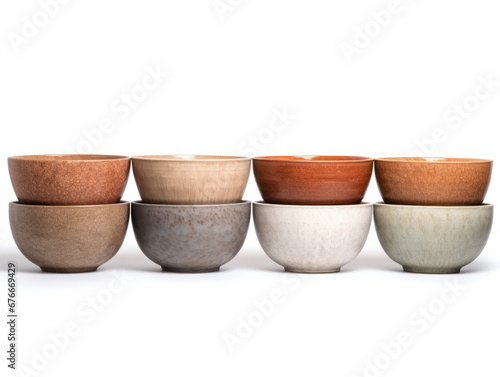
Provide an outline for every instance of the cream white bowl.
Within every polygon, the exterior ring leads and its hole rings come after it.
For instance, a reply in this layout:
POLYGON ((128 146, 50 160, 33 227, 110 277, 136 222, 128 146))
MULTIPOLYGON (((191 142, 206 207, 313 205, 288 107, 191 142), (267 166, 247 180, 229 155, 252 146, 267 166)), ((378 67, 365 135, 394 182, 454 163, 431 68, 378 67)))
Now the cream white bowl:
POLYGON ((340 268, 350 262, 359 254, 365 243, 369 232, 372 216, 372 204, 364 203, 353 205, 324 206, 286 205, 254 202, 253 207, 254 224, 259 241, 263 249, 272 260, 284 267, 286 271, 304 273, 320 273, 339 272, 340 268))

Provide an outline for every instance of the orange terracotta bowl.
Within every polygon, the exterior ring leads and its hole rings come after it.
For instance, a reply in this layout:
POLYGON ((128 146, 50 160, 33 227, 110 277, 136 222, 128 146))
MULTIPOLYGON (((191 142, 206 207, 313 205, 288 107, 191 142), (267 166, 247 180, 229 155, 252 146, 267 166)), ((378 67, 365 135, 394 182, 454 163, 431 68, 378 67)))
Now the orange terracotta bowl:
POLYGON ((314 205, 330 205, 359 204, 363 198, 371 178, 373 163, 373 158, 352 156, 266 156, 264 157, 254 157, 253 162, 254 174, 261 194, 265 202, 277 204, 314 205))
POLYGON ((130 158, 125 156, 101 155, 38 155, 9 157, 8 161, 9 171, 13 187, 20 204, 67 205, 87 205, 116 203, 120 201, 127 182, 130 168, 130 158))
POLYGON ((379 189, 385 203, 405 205, 451 206, 466 205, 478 205, 483 202, 490 182, 492 169, 492 161, 484 159, 454 158, 399 157, 398 157, 396 158, 375 158, 375 174, 379 189))

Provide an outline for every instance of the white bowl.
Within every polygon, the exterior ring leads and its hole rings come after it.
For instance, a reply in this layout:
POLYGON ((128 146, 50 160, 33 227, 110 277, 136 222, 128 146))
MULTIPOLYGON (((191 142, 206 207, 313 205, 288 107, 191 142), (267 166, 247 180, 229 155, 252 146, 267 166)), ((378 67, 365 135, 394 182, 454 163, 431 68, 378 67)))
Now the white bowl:
POLYGON ((261 202, 253 202, 253 208, 254 224, 259 241, 266 254, 274 261, 284 267, 286 271, 304 273, 320 273, 339 272, 340 268, 351 261, 359 254, 365 243, 369 232, 372 216, 372 204, 364 203, 353 205, 323 206, 288 205, 272 204, 261 202))

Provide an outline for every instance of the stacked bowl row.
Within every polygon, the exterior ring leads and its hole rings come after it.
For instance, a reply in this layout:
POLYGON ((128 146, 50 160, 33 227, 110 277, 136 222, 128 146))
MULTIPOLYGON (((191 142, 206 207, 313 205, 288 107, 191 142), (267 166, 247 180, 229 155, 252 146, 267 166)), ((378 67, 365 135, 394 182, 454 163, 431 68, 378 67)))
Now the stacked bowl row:
POLYGON ((132 158, 133 171, 142 201, 132 202, 132 224, 137 241, 143 253, 165 271, 180 272, 211 272, 218 271, 222 265, 234 258, 244 243, 249 227, 251 207, 250 202, 242 200, 249 176, 251 159, 243 157, 217 156, 170 156, 141 156, 132 158))
POLYGON ((369 232, 372 216, 372 204, 361 203, 371 179, 373 164, 373 159, 365 157, 341 156, 270 156, 254 158, 254 174, 260 191, 264 201, 254 203, 253 212, 255 228, 261 246, 268 256, 287 271, 305 273, 318 273, 337 272, 359 254, 365 243, 369 232))
POLYGON ((124 240, 128 226, 130 214, 130 203, 120 201, 128 179, 130 167, 130 158, 123 156, 95 155, 48 155, 44 156, 25 156, 9 157, 8 162, 10 176, 18 201, 9 203, 9 218, 14 239, 20 250, 29 260, 48 272, 84 272, 93 271, 110 259, 118 252, 124 240))
POLYGON ((378 184, 384 203, 376 203, 374 207, 374 221, 379 240, 384 250, 391 259, 402 265, 405 271, 425 273, 455 273, 478 257, 485 245, 491 230, 493 218, 493 205, 483 203, 490 181, 492 170, 492 160, 478 159, 438 158, 382 158, 375 160, 375 172, 378 184))
MULTIPOLYGON (((289 271, 313 273, 336 272, 359 254, 367 239, 373 212, 377 234, 384 250, 407 271, 435 273, 457 272, 477 257, 486 244, 492 226, 493 206, 483 203, 491 176, 492 161, 475 159, 409 158, 375 158, 375 171, 378 185, 385 203, 362 203, 372 175, 373 159, 365 157, 341 156, 269 156, 253 158, 254 175, 264 201, 253 203, 255 228, 260 244, 269 257, 289 271)), ((128 225, 130 203, 120 201, 128 178, 131 159, 121 156, 89 155, 59 155, 55 156, 21 156, 9 158, 9 169, 14 189, 19 201, 10 203, 10 221, 14 238, 22 253, 46 272, 77 272, 92 271, 115 255, 123 242, 128 225)), ((216 272, 239 252, 247 235, 251 213, 251 202, 241 201, 248 181, 251 159, 244 156, 133 156, 132 165, 141 200, 132 203, 132 220, 135 237, 143 253, 165 271, 184 272, 216 272)))

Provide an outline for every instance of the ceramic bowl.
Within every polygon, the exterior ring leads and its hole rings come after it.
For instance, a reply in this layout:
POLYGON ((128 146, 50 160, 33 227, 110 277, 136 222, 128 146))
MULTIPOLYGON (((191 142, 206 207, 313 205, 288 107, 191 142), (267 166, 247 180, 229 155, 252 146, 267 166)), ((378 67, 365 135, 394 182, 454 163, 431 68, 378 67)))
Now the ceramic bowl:
POLYGON ((304 273, 318 273, 339 272, 340 268, 351 261, 359 254, 365 243, 369 232, 372 216, 372 204, 363 203, 355 205, 333 206, 311 206, 279 205, 260 202, 254 202, 253 207, 253 214, 255 227, 259 242, 266 253, 272 260, 284 267, 286 271, 304 273))
POLYGON ((368 186, 372 173, 373 159, 365 157, 343 156, 266 156, 253 158, 253 169, 258 187, 265 202, 276 204, 323 205, 356 204, 361 202, 368 186))
POLYGON ((72 205, 110 204, 119 202, 124 191, 128 178, 130 167, 130 158, 125 156, 99 155, 32 155, 9 157, 8 162, 9 172, 15 193, 20 203, 27 204, 72 205))
POLYGON ((458 273, 460 269, 470 263, 477 258, 483 249, 488 239, 492 225, 493 213, 493 205, 487 204, 475 206, 411 206, 376 203, 374 209, 374 219, 377 235, 384 250, 391 259, 402 265, 405 271, 425 273, 458 273))
POLYGON ((164 271, 179 272, 211 272, 218 271, 220 267, 234 258, 241 248, 245 240, 248 230, 250 218, 251 206, 250 202, 242 201, 238 203, 215 205, 170 205, 148 204, 141 202, 132 202, 132 220, 134 232, 139 246, 145 255, 155 263, 161 266, 164 271))
POLYGON ((483 202, 489 185, 492 169, 492 161, 483 159, 451 158, 401 157, 397 158, 381 158, 375 159, 375 173, 379 189, 385 203, 391 204, 452 206, 471 205, 478 205, 483 202))
POLYGON ((131 205, 127 202, 101 205, 71 206, 52 206, 21 204, 13 201, 9 206, 10 225, 15 242, 24 256, 43 270, 47 272, 87 272, 96 270, 99 266, 111 259, 118 251, 122 244, 127 230, 131 205))
POLYGON ((251 159, 246 157, 189 155, 166 155, 164 156, 138 156, 132 158, 133 171, 140 195, 143 202, 154 204, 215 204, 236 203, 240 201, 244 193, 249 176, 251 159))

